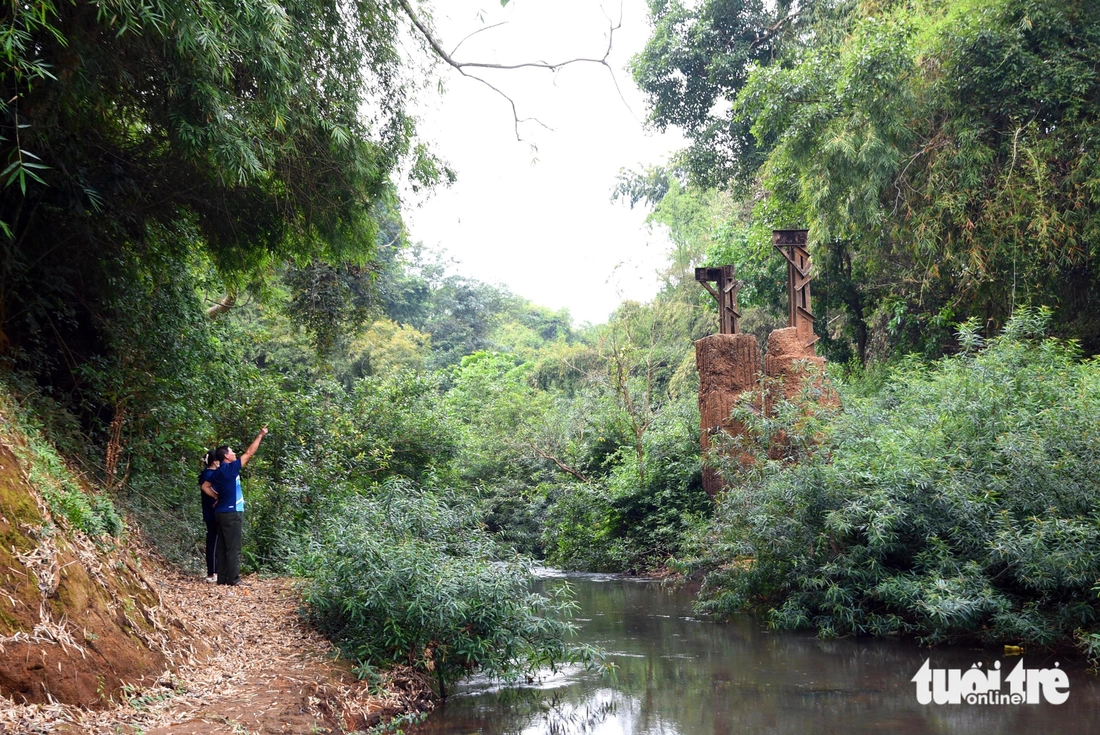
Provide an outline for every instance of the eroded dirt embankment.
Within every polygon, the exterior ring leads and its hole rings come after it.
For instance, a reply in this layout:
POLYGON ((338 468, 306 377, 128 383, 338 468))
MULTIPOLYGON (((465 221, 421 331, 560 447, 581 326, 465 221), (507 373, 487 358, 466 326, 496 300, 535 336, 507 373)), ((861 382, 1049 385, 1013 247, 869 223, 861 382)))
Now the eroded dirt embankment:
POLYGON ((426 681, 407 670, 392 671, 374 693, 349 673, 348 665, 337 662, 331 644, 304 625, 297 613, 297 598, 289 579, 248 580, 248 586, 233 589, 205 584, 200 578, 183 575, 162 563, 132 534, 124 544, 98 544, 52 517, 27 477, 11 443, 0 443, 0 733, 299 733, 361 730, 397 714, 431 708, 431 691, 426 681))

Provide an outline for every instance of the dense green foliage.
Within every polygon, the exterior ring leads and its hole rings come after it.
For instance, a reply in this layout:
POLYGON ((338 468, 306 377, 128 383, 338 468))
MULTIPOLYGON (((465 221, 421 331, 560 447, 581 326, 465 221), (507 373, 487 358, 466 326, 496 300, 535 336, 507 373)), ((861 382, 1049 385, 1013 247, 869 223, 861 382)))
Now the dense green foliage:
POLYGON ((753 468, 731 468, 733 485, 721 502, 704 548, 717 568, 705 579, 702 609, 724 614, 743 609, 763 610, 774 628, 814 627, 822 636, 906 634, 930 642, 963 640, 1050 645, 1087 641, 1100 630, 1100 608, 1095 587, 1100 576, 1100 476, 1095 459, 1100 440, 1100 369, 1095 361, 1080 362, 1076 346, 1043 336, 1050 313, 1020 310, 985 348, 972 323, 959 334, 966 351, 930 365, 903 360, 877 390, 842 390, 843 412, 781 410, 774 422, 751 425, 760 444, 753 468), (768 438, 780 427, 786 432, 785 452, 777 454, 768 438))
POLYGON ((2 327, 9 353, 20 363, 54 368, 53 383, 80 384, 73 366, 110 354, 101 326, 137 316, 114 308, 140 270, 159 280, 205 253, 231 293, 284 258, 366 261, 375 243, 374 205, 388 195, 390 172, 410 155, 414 176, 429 179, 435 164, 412 147, 412 126, 403 111, 401 60, 395 47, 398 19, 390 3, 360 3, 349 9, 332 2, 218 4, 163 3, 57 3, 46 1, 10 7, 3 20, 5 66, 0 78, 3 94, 0 121, 6 171, 0 202, 4 233, 2 327))
POLYGON ((530 592, 531 572, 515 554, 491 539, 480 526, 477 512, 457 498, 448 500, 400 482, 387 484, 370 497, 357 498, 329 520, 294 562, 305 583, 305 601, 309 618, 365 667, 392 662, 409 664, 435 676, 443 693, 447 684, 476 669, 510 678, 569 662, 594 663, 596 651, 564 643, 573 630, 567 619, 573 607, 563 586, 552 597, 530 592))
POLYGON ((1053 0, 938 0, 912 3, 810 2, 791 12, 782 2, 773 11, 751 4, 700 3, 688 11, 677 3, 653 3, 655 30, 648 49, 635 61, 635 76, 649 95, 654 122, 687 125, 695 145, 678 164, 695 187, 731 187, 752 210, 730 218, 748 229, 749 239, 732 254, 736 264, 767 245, 768 229, 808 226, 815 265, 815 309, 824 346, 835 360, 884 358, 912 348, 936 356, 951 342, 951 325, 975 315, 990 336, 1018 304, 1054 307, 1057 333, 1079 339, 1089 355, 1100 348, 1100 331, 1094 315, 1098 284, 1093 266, 1098 238, 1097 134, 1100 129, 1100 11, 1094 2, 1053 0), (690 109, 690 90, 698 87, 717 103, 690 109), (774 29, 774 52, 764 59, 758 55, 766 29, 774 29), (713 128, 742 142, 735 145, 704 132, 713 128), (716 10, 729 9, 732 21, 716 10))
MULTIPOLYGON (((693 289, 677 283, 651 304, 624 303, 607 324, 582 333, 574 345, 548 345, 535 354, 532 380, 546 384, 538 390, 514 381, 507 395, 478 388, 478 395, 492 396, 494 406, 475 409, 483 417, 497 417, 484 424, 456 404, 458 420, 478 426, 476 434, 497 450, 497 461, 515 471, 483 473, 478 480, 489 486, 496 520, 504 526, 542 529, 538 547, 552 563, 569 568, 637 571, 658 566, 677 549, 683 530, 710 509, 701 487, 696 389, 689 334, 705 335, 709 320, 693 289), (523 416, 499 414, 509 406, 522 407, 523 416)), ((463 395, 472 365, 464 364, 451 395, 463 395)), ((518 368, 499 374, 500 382, 521 373, 518 368)))

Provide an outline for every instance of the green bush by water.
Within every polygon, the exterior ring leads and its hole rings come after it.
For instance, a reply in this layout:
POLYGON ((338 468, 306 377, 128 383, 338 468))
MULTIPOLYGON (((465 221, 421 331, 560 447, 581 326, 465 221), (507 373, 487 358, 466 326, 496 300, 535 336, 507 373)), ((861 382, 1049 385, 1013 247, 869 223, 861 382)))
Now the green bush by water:
POLYGON ((447 684, 476 669, 507 678, 532 673, 538 668, 572 662, 595 663, 596 651, 566 642, 574 628, 567 620, 575 606, 565 585, 545 595, 529 591, 533 579, 528 563, 499 545, 481 529, 472 507, 395 480, 378 489, 376 496, 353 498, 327 520, 321 533, 294 560, 302 578, 306 616, 366 670, 378 664, 406 663, 436 678, 445 697, 447 684))
POLYGON ((664 566, 670 557, 678 553, 686 530, 704 521, 711 513, 711 504, 702 487, 696 394, 685 392, 656 410, 641 441, 641 458, 631 446, 622 447, 607 459, 607 475, 589 483, 559 483, 549 495, 544 514, 542 539, 548 562, 566 569, 643 572, 664 566))
POLYGON ((761 439, 754 468, 729 474, 733 487, 720 503, 715 521, 697 543, 704 552, 697 561, 711 566, 702 591, 701 609, 719 614, 752 609, 763 611, 773 628, 814 628, 821 636, 904 634, 929 642, 962 641, 1094 646, 1100 613, 1096 588, 1100 567, 1100 363, 1080 360, 1075 345, 1043 337, 1049 313, 1022 309, 985 349, 970 324, 959 332, 964 352, 931 365, 903 361, 880 391, 842 390, 843 411, 812 416, 786 405, 770 426, 750 411, 740 414, 761 439), (785 421, 788 441, 784 457, 766 457, 766 435, 785 421))

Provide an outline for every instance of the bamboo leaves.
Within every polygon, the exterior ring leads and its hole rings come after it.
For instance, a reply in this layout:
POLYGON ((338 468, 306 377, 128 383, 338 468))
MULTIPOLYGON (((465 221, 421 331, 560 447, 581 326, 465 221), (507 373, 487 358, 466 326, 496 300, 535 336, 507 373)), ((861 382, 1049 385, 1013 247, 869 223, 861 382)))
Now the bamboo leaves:
POLYGON ((719 542, 710 548, 725 567, 710 574, 704 586, 704 609, 720 613, 746 607, 764 608, 775 627, 814 627, 821 635, 914 634, 929 642, 973 639, 984 642, 1023 641, 1043 645, 1092 640, 1100 607, 1092 588, 1100 573, 1100 490, 1093 456, 1100 438, 1100 388, 1095 361, 1078 362, 1075 346, 1042 337, 1050 312, 1022 309, 984 349, 961 353, 928 367, 907 363, 894 371, 889 387, 867 396, 842 391, 845 409, 820 432, 821 448, 795 466, 751 475, 743 474, 718 509, 711 533, 719 542), (730 552, 752 561, 729 564, 730 552))
POLYGON ((327 522, 321 537, 297 558, 299 571, 310 578, 305 584, 306 612, 319 627, 368 667, 380 662, 407 663, 436 677, 443 697, 448 684, 475 670, 510 678, 570 662, 594 663, 599 655, 592 649, 566 643, 573 629, 567 618, 575 607, 564 585, 544 595, 530 592, 531 575, 525 561, 498 545, 480 527, 472 505, 413 487, 408 482, 394 481, 379 489, 378 496, 355 498, 327 522))

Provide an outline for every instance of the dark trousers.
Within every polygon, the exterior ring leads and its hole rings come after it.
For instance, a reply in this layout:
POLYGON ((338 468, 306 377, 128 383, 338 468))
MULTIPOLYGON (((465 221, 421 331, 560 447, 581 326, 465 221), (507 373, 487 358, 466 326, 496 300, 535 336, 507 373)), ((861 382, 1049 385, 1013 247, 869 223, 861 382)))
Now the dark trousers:
POLYGON ((205 555, 207 574, 208 577, 214 575, 216 571, 216 550, 218 546, 218 529, 212 517, 210 521, 205 521, 206 529, 205 555))
POLYGON ((217 527, 218 535, 216 551, 216 565, 218 576, 218 584, 236 585, 240 580, 240 554, 242 543, 242 527, 243 513, 239 512, 215 513, 215 523, 217 527))

